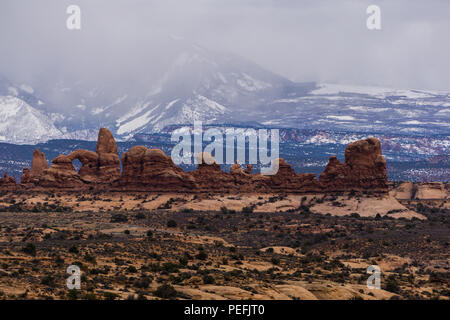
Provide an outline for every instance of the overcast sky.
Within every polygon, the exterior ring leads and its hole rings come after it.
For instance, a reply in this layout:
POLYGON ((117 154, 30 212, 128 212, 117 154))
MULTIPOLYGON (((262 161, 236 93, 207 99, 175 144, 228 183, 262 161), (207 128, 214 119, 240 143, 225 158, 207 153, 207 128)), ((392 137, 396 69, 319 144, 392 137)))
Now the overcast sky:
POLYGON ((46 72, 52 72, 58 65, 83 60, 87 66, 101 62, 111 56, 119 57, 123 62, 122 66, 131 68, 139 66, 140 57, 139 53, 165 55, 158 50, 158 39, 165 35, 176 35, 215 50, 229 51, 247 58, 272 71, 296 81, 314 81, 450 91, 450 1, 446 0, 281 0, 160 0, 0 0, 0 73, 16 77, 42 76, 46 72), (69 4, 79 4, 82 14, 82 31, 70 31, 66 29, 66 9, 69 4), (369 31, 366 27, 366 9, 369 4, 378 4, 381 8, 382 31, 369 31))

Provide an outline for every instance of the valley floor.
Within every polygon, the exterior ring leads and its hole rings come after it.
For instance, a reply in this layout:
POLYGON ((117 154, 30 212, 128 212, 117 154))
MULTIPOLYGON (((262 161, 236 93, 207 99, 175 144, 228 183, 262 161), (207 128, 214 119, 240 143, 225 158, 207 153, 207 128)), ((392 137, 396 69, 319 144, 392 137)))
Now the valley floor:
POLYGON ((215 196, 128 194, 62 194, 48 192, 39 194, 5 193, 0 196, 0 298, 9 299, 307 299, 448 299, 450 295, 449 280, 449 249, 450 227, 448 201, 399 201, 387 196, 381 198, 367 195, 289 196, 262 195, 246 196, 215 196), (78 265, 82 271, 80 291, 66 289, 67 270, 68 265, 78 265), (381 270, 381 289, 367 289, 366 282, 369 276, 366 270, 369 265, 378 265, 381 270))

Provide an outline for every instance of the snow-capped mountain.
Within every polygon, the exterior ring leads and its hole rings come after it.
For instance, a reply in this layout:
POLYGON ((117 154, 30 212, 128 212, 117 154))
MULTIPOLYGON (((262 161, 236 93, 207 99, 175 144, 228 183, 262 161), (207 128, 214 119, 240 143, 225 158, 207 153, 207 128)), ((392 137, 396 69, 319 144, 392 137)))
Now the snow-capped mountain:
POLYGON ((0 96, 0 142, 33 143, 61 137, 62 133, 55 127, 53 123, 46 115, 32 107, 19 98, 12 96, 0 96))
POLYGON ((231 54, 216 52, 179 40, 173 40, 165 50, 165 59, 161 62, 139 60, 139 67, 123 72, 108 69, 102 74, 93 76, 95 70, 85 76, 75 77, 49 73, 44 80, 39 79, 27 84, 13 84, 0 77, 0 114, 2 121, 0 135, 3 141, 19 143, 55 138, 66 138, 95 140, 98 128, 102 126, 111 130, 119 140, 126 140, 140 133, 160 132, 166 126, 181 124, 191 125, 194 120, 201 120, 205 123, 223 123, 236 125, 259 124, 266 127, 286 127, 290 128, 336 130, 353 132, 421 134, 448 134, 450 130, 450 93, 413 90, 396 90, 385 88, 328 84, 296 83, 266 70, 251 62, 231 54), (21 107, 12 108, 13 104, 21 107))

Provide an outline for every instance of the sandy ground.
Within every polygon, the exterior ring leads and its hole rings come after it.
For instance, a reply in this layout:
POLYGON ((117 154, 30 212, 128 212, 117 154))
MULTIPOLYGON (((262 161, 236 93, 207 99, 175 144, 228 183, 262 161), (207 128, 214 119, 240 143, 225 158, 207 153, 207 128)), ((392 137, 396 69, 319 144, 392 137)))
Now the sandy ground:
MULTIPOLYGON (((340 196, 336 197, 321 195, 287 195, 283 196, 272 194, 255 195, 251 194, 238 196, 232 195, 198 196, 186 194, 109 193, 94 195, 87 194, 79 195, 64 194, 64 193, 52 195, 35 193, 36 194, 23 194, 13 196, 15 203, 19 203, 31 209, 45 204, 50 205, 55 204, 59 206, 71 208, 75 212, 81 212, 92 211, 96 212, 111 211, 161 210, 176 211, 194 210, 199 211, 219 211, 223 208, 240 212, 246 207, 252 207, 254 212, 260 213, 271 212, 283 212, 299 210, 299 206, 308 206, 312 212, 337 216, 344 216, 356 213, 363 217, 374 217, 378 214, 381 216, 388 215, 394 218, 403 218, 410 219, 415 218, 424 219, 423 215, 408 209, 391 195, 381 196, 340 196)), ((0 206, 9 206, 11 202, 11 196, 5 196, 0 199, 0 206)))

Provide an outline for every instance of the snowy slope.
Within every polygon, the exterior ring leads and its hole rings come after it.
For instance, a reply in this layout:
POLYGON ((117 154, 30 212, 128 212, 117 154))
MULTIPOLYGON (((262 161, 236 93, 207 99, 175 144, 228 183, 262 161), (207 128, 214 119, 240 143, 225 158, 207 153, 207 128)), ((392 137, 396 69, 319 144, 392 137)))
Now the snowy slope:
POLYGON ((51 120, 46 115, 32 107, 22 100, 16 97, 10 96, 0 96, 0 142, 31 143, 35 143, 41 141, 45 141, 49 139, 61 137, 61 131, 56 128, 51 120))

